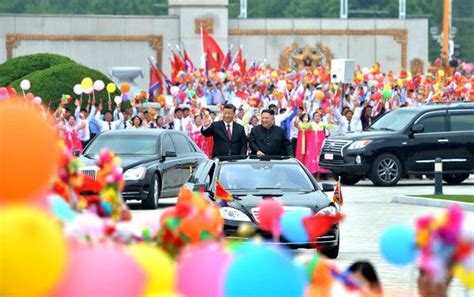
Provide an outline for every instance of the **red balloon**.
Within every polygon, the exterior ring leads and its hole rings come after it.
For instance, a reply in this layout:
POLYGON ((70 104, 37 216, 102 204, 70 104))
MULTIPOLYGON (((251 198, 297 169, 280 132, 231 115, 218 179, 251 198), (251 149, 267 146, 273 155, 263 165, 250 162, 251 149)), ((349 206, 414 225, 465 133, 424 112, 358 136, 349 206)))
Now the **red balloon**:
POLYGON ((26 95, 26 99, 33 100, 34 99, 34 95, 31 93, 27 93, 26 95))
POLYGON ((271 232, 274 227, 276 222, 278 222, 283 213, 283 208, 281 203, 275 200, 271 199, 267 199, 262 201, 259 205, 260 209, 258 215, 260 227, 264 230, 271 232))
POLYGON ((187 96, 186 93, 185 93, 181 91, 179 94, 179 98, 183 100, 186 99, 187 96))

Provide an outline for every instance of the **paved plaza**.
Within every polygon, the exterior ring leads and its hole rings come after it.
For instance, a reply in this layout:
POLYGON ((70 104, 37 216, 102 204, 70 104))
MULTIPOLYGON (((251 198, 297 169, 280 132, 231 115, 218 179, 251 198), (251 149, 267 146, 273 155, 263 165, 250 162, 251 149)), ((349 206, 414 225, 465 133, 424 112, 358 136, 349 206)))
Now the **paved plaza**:
MULTIPOLYGON (((334 262, 340 269, 345 269, 356 260, 368 260, 374 264, 388 296, 392 296, 396 293, 406 296, 416 296, 416 283, 417 271, 415 265, 399 268, 388 263, 381 257, 379 250, 379 239, 384 229, 393 224, 407 224, 413 226, 416 218, 423 215, 437 213, 444 210, 439 208, 391 203, 391 199, 394 195, 407 194, 431 194, 434 190, 434 184, 432 180, 403 180, 395 187, 376 187, 367 179, 354 186, 343 186, 342 190, 345 204, 342 209, 346 216, 341 229, 341 248, 339 256, 334 262)), ((166 207, 172 206, 176 199, 163 199, 158 210, 140 210, 137 204, 131 203, 134 215, 138 220, 153 220, 159 217, 166 207)), ((444 186, 444 194, 474 194, 474 175, 460 186, 444 186)), ((455 279, 451 285, 449 296, 474 296, 474 292, 468 293, 464 291, 459 282, 455 279)), ((467 212, 470 219, 474 220, 474 212, 467 212)), ((299 249, 298 253, 308 252, 299 249)), ((329 183, 335 183, 331 179, 329 183)))

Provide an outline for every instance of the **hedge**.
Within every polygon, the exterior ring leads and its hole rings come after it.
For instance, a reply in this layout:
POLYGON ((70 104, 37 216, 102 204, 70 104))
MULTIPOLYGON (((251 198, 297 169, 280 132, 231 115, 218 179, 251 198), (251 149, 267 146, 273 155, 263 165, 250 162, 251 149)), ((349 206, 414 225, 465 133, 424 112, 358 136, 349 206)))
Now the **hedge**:
POLYGON ((53 54, 46 54, 42 53, 40 54, 28 55, 22 56, 9 60, 2 64, 0 64, 0 86, 5 86, 9 85, 14 81, 19 79, 27 75, 36 71, 44 70, 56 65, 70 63, 75 63, 74 61, 64 56, 53 54))

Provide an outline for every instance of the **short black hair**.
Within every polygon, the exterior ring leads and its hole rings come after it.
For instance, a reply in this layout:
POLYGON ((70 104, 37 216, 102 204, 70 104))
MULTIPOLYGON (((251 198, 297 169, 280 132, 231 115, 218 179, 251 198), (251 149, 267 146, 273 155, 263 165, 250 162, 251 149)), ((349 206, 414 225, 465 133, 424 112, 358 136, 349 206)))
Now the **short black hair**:
POLYGON ((236 107, 232 104, 225 104, 223 107, 223 109, 230 109, 235 113, 236 111, 236 107))
POLYGON ((140 119, 139 120, 139 126, 141 126, 143 122, 143 121, 140 117, 136 115, 137 116, 133 116, 131 119, 132 126, 135 119, 136 118, 140 119))
POLYGON ((269 109, 273 108, 277 108, 278 107, 274 104, 270 104, 268 107, 269 109))
POLYGON ((174 113, 178 112, 179 111, 183 111, 183 109, 179 107, 177 107, 176 109, 175 107, 174 113))
POLYGON ((104 113, 105 116, 108 112, 109 113, 113 116, 113 115, 112 111, 108 110, 105 110, 104 113))
POLYGON ((161 115, 158 115, 155 120, 156 121, 163 118, 161 115))
POLYGON ((281 108, 279 112, 281 113, 279 114, 282 114, 286 112, 288 110, 285 108, 281 108))
POLYGON ((262 113, 260 114, 267 113, 271 115, 274 116, 274 114, 275 114, 273 110, 269 109, 264 109, 260 112, 262 113))
POLYGON ((213 111, 212 111, 208 114, 216 116, 216 113, 213 111))
POLYGON ((187 111, 185 110, 189 111, 190 109, 190 108, 186 106, 182 108, 183 111, 187 111))
POLYGON ((370 288, 374 291, 381 294, 383 290, 375 269, 372 265, 371 263, 364 261, 359 261, 354 263, 346 270, 351 273, 355 273, 359 272, 365 279, 370 285, 370 288))

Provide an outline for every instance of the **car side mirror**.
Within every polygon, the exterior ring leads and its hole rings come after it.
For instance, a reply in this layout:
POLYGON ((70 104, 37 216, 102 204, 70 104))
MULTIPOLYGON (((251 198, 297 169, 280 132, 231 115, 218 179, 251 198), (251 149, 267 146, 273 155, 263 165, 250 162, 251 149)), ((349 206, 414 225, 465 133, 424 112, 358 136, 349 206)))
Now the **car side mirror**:
POLYGON ((196 183, 198 184, 194 184, 192 189, 194 193, 195 191, 199 192, 202 191, 207 192, 208 190, 209 189, 207 184, 203 183, 196 183))
POLYGON ((422 124, 414 124, 410 129, 411 135, 415 134, 416 133, 420 133, 424 131, 424 125, 422 124))
POLYGON ((81 154, 80 150, 74 150, 73 153, 74 158, 75 157, 79 157, 81 154))
POLYGON ((322 186, 322 191, 325 192, 330 192, 334 191, 334 185, 326 183, 323 183, 322 186))
POLYGON ((167 152, 166 150, 164 157, 167 158, 176 157, 177 155, 175 151, 168 150, 167 152))

